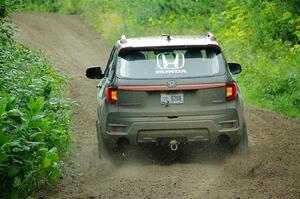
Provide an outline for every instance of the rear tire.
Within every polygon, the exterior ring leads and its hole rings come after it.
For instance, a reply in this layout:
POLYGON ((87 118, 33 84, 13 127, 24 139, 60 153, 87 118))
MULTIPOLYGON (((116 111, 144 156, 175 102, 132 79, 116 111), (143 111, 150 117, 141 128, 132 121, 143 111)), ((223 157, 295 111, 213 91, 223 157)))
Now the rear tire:
POLYGON ((126 147, 128 146, 111 148, 106 145, 101 134, 100 130, 100 126, 98 124, 98 120, 96 123, 97 134, 98 148, 98 156, 100 160, 109 160, 113 162, 115 164, 119 164, 128 158, 126 155, 129 147, 126 147))
POLYGON ((241 141, 240 142, 236 147, 237 152, 241 154, 246 155, 248 152, 248 134, 246 121, 244 121, 243 124, 243 128, 241 141))
POLYGON ((102 136, 100 134, 100 128, 98 124, 98 121, 96 121, 97 136, 98 146, 98 156, 100 160, 106 158, 107 153, 106 150, 103 140, 102 136))

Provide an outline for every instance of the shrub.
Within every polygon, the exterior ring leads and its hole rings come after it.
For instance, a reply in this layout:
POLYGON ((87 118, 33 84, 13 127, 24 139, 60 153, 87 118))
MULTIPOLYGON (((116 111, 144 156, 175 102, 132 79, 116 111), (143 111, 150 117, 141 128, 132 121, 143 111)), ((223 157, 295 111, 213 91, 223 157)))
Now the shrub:
MULTIPOLYGON (((53 71, 49 62, 39 54, 32 51, 26 47, 14 41, 10 23, 4 19, 8 15, 8 11, 0 19, 0 198, 23 198, 27 195, 41 183, 47 182, 54 184, 57 178, 60 174, 60 163, 63 156, 68 154, 68 149, 70 142, 70 113, 72 104, 62 98, 62 91, 66 83, 66 78, 53 71)), ((0 6, 7 11, 11 10, 14 5, 7 3, 12 1, 6 1, 0 6)))

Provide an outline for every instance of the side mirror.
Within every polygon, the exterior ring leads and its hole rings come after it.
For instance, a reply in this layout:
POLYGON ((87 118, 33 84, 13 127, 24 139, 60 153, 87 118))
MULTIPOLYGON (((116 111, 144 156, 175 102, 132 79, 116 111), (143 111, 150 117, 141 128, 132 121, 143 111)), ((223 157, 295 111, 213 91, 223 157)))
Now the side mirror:
POLYGON ((236 63, 228 63, 229 67, 230 70, 233 75, 238 74, 242 71, 242 68, 240 64, 236 63))
POLYGON ((88 68, 86 71, 86 77, 90 79, 101 79, 105 76, 102 74, 102 71, 100 67, 90 67, 92 68, 88 68))

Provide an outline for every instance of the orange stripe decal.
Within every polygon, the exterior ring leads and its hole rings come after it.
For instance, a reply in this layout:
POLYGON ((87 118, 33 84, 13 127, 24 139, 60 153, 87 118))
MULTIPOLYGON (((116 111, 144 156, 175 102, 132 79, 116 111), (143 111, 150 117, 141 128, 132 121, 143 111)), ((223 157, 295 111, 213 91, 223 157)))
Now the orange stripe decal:
POLYGON ((144 91, 151 91, 168 90, 191 90, 200 89, 213 88, 220 87, 224 87, 227 85, 224 83, 211 83, 209 84, 200 84, 182 85, 177 85, 176 87, 160 86, 118 86, 118 90, 127 90, 144 91))

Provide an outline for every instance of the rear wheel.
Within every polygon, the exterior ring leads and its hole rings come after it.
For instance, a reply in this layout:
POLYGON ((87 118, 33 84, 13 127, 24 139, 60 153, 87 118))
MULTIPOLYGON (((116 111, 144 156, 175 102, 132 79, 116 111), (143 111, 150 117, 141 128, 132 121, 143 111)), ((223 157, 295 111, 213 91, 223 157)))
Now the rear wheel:
POLYGON ((248 139, 247 126, 245 120, 243 123, 242 134, 242 136, 240 142, 236 145, 231 145, 229 141, 229 137, 225 136, 221 136, 219 139, 217 146, 217 154, 218 158, 224 158, 225 156, 236 152, 237 153, 243 155, 247 155, 248 151, 248 139))
POLYGON ((107 147, 103 140, 102 136, 98 134, 98 151, 99 159, 102 160, 114 160, 117 155, 118 157, 119 151, 117 148, 111 148, 107 147))
POLYGON ((243 128, 241 141, 240 142, 236 147, 237 152, 241 154, 247 154, 248 152, 248 134, 246 121, 244 121, 243 124, 243 128))
POLYGON ((101 135, 100 134, 100 128, 98 124, 98 120, 96 123, 97 134, 98 148, 98 156, 100 160, 106 158, 107 156, 107 150, 103 141, 103 139, 101 135))
POLYGON ((120 147, 111 148, 106 145, 100 132, 100 128, 97 120, 96 125, 97 132, 98 150, 98 156, 100 160, 105 160, 103 159, 109 160, 115 163, 116 164, 118 164, 123 161, 127 159, 128 153, 128 146, 126 145, 118 146, 120 147))

